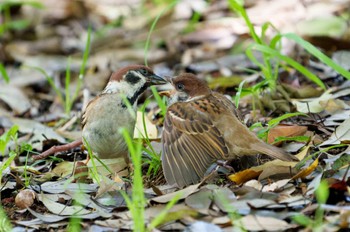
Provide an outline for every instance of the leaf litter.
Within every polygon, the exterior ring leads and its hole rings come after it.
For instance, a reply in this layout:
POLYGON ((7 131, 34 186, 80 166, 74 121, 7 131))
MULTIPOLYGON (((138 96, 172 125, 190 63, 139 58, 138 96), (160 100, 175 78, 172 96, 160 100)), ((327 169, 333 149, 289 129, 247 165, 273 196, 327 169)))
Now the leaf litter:
MULTIPOLYGON (((49 146, 68 142, 80 135, 79 117, 84 104, 103 89, 111 72, 127 64, 144 62, 144 48, 140 46, 146 38, 151 22, 149 15, 156 16, 165 6, 151 7, 148 2, 145 6, 149 14, 136 13, 139 5, 127 2, 112 6, 109 1, 94 1, 78 2, 63 0, 59 6, 51 1, 37 1, 46 6, 44 11, 25 5, 20 5, 16 17, 32 17, 31 31, 6 31, 0 50, 0 57, 4 59, 10 79, 9 85, 0 78, 0 136, 14 125, 18 125, 18 133, 6 145, 1 162, 2 167, 9 159, 11 168, 1 169, 1 205, 14 226, 40 230, 66 229, 71 217, 80 218, 83 223, 83 230, 133 229, 132 217, 121 194, 121 190, 130 196, 133 189, 125 177, 130 178, 125 161, 116 159, 88 164, 89 177, 80 179, 76 171, 79 162, 83 162, 87 154, 79 148, 57 154, 45 160, 33 161, 30 157, 47 149, 47 138, 55 142, 49 146), (84 80, 84 88, 74 101, 72 112, 66 115, 57 93, 47 81, 49 76, 62 93, 67 63, 66 56, 71 56, 70 69, 72 73, 71 93, 78 79, 87 31, 82 10, 89 12, 96 34, 91 45, 91 51, 84 80), (19 207, 15 203, 23 191, 29 191, 29 204, 27 208, 19 207), (47 77, 33 68, 38 67, 46 71, 47 77), (13 151, 18 155, 18 159, 10 160, 13 151), (36 39, 27 40, 28 36, 36 39), (93 177, 97 175, 98 183, 93 177)), ((178 201, 168 212, 166 217, 158 226, 158 230, 225 231, 239 228, 252 231, 300 230, 304 228, 294 220, 295 215, 302 214, 308 216, 311 221, 321 208, 327 212, 322 219, 322 229, 336 230, 349 228, 349 165, 350 161, 349 142, 349 82, 325 65, 311 59, 287 42, 282 49, 289 55, 309 64, 309 69, 317 73, 330 88, 326 91, 317 88, 291 70, 278 72, 283 88, 274 96, 264 96, 260 102, 269 113, 252 111, 253 97, 244 94, 239 105, 246 124, 250 125, 254 122, 266 123, 280 113, 281 109, 306 113, 309 117, 301 116, 287 119, 269 130, 267 134, 268 141, 296 154, 300 162, 285 162, 258 157, 253 166, 232 171, 221 168, 202 182, 179 190, 151 177, 147 178, 149 188, 144 190, 147 201, 145 212, 145 224, 149 225, 175 196, 180 196, 178 201), (327 179, 330 196, 324 204, 317 204, 315 193, 323 179, 327 179)), ((257 66, 243 54, 244 50, 230 52, 231 48, 243 46, 248 30, 239 17, 232 17, 226 1, 208 3, 198 0, 196 4, 180 3, 164 14, 152 37, 148 60, 159 74, 172 75, 185 71, 195 72, 199 77, 207 80, 212 89, 234 96, 242 79, 249 85, 257 84, 261 74, 252 74, 246 70, 256 70, 257 66), (199 13, 198 20, 192 14, 193 10, 199 13)), ((333 46, 333 59, 347 69, 348 47, 342 45, 348 36, 344 20, 338 16, 346 11, 346 1, 328 4, 318 1, 305 3, 298 0, 288 2, 259 0, 247 7, 247 11, 254 25, 260 29, 269 20, 283 32, 293 31, 308 36, 309 40, 324 49, 333 46), (338 25, 331 31, 325 30, 330 25, 338 25)), ((157 147, 162 128, 162 116, 157 115, 153 107, 146 107, 146 125, 148 134, 144 135, 143 120, 139 111, 135 138, 150 138, 157 147)), ((148 175, 147 163, 143 167, 144 175, 148 175)), ((268 37, 273 32, 267 31, 268 37)))

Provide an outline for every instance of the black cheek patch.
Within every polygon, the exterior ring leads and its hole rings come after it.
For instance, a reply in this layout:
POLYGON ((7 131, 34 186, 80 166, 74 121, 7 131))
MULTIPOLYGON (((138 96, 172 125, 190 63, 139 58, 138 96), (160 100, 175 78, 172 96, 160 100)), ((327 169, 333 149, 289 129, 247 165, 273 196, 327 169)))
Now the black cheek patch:
POLYGON ((134 84, 139 82, 140 81, 140 77, 130 72, 126 75, 125 80, 129 83, 134 84))

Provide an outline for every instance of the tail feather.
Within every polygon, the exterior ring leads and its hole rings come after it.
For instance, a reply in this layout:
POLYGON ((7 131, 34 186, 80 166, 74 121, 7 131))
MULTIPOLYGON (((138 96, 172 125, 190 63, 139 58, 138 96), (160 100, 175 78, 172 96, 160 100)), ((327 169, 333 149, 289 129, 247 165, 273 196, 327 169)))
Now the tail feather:
POLYGON ((279 159, 283 161, 299 161, 299 159, 285 151, 277 147, 264 143, 259 143, 261 144, 254 144, 253 143, 252 148, 260 153, 262 153, 274 158, 279 159))

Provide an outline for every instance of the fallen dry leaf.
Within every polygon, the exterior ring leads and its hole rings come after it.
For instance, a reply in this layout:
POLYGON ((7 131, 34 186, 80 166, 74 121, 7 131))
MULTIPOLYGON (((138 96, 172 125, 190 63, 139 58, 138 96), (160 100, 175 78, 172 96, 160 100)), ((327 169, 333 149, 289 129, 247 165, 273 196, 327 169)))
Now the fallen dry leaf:
POLYGON ((173 199, 176 196, 180 195, 180 196, 179 200, 185 198, 197 190, 200 184, 194 184, 196 185, 191 185, 181 190, 180 190, 170 193, 153 198, 150 200, 152 201, 160 203, 166 203, 173 199))
POLYGON ((294 225, 288 223, 282 220, 271 217, 267 217, 252 215, 248 215, 241 218, 241 221, 245 229, 249 231, 283 231, 294 227, 294 225))
POLYGON ((300 178, 304 178, 309 175, 315 170, 318 165, 318 158, 316 158, 312 164, 308 167, 302 170, 294 176, 291 178, 294 180, 300 178))
POLYGON ((350 143, 350 118, 348 118, 338 126, 334 132, 330 137, 330 138, 321 144, 321 146, 327 145, 331 145, 343 143, 348 144, 350 143))
MULTIPOLYGON (((279 137, 288 137, 299 136, 304 135, 307 130, 307 127, 305 126, 291 125, 279 125, 269 130, 268 135, 267 141, 271 144, 274 143, 275 139, 279 137)), ((279 145, 283 142, 278 142, 274 144, 277 146, 279 145)))
POLYGON ((156 126, 151 122, 147 116, 146 114, 144 118, 145 122, 145 124, 144 126, 143 120, 143 116, 142 112, 138 111, 137 110, 136 126, 135 124, 134 134, 134 138, 142 138, 157 139, 158 137, 158 130, 156 126), (145 127, 146 128, 147 136, 145 133, 145 127))
POLYGON ((228 178, 229 179, 235 183, 235 184, 239 185, 248 181, 252 179, 256 178, 261 174, 262 170, 256 171, 255 171, 251 169, 247 169, 242 171, 241 171, 237 173, 229 175, 228 178))

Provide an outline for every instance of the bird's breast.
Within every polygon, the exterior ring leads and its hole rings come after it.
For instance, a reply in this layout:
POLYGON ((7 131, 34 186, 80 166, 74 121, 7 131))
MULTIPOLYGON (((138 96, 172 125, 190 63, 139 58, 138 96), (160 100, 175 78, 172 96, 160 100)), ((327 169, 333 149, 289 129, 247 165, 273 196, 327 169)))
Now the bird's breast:
POLYGON ((98 154, 100 158, 118 157, 127 152, 127 146, 120 132, 120 128, 124 128, 132 135, 135 125, 135 118, 126 107, 123 107, 121 98, 107 95, 102 97, 99 102, 93 105, 94 109, 87 116, 85 125, 82 134, 86 141, 94 152, 98 154))

